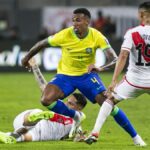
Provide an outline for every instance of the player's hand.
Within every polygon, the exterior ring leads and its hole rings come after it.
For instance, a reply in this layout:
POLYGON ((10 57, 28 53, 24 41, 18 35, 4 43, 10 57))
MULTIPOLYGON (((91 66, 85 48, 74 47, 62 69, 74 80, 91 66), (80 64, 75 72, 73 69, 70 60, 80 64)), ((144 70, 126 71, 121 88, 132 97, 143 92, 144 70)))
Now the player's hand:
POLYGON ((114 92, 114 89, 117 83, 117 81, 111 81, 113 82, 109 85, 108 90, 112 92, 114 92))
POLYGON ((92 64, 88 66, 88 73, 93 72, 100 72, 101 70, 101 69, 97 67, 93 64, 92 64))
POLYGON ((110 98, 112 97, 112 93, 115 93, 114 89, 117 83, 117 81, 113 81, 109 86, 106 92, 107 97, 110 98))
POLYGON ((24 67, 29 70, 31 69, 31 67, 29 63, 29 60, 27 56, 25 56, 21 61, 23 67, 24 67))

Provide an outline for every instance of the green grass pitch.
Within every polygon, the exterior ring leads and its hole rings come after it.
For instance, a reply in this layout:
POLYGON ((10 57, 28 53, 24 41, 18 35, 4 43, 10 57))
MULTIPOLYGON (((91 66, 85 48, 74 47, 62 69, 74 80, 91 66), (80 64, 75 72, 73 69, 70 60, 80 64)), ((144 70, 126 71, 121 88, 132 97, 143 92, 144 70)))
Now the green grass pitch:
MULTIPOLYGON (((15 116, 22 111, 32 108, 38 108, 45 109, 40 103, 40 98, 41 94, 36 82, 33 77, 32 73, 0 73, 0 130, 5 132, 12 131, 12 123, 15 116)), ((73 149, 82 150, 125 150, 133 150, 142 149, 133 145, 132 140, 129 135, 122 130, 115 122, 112 117, 109 117, 102 129, 100 137, 98 142, 93 144, 90 146, 84 143, 79 143, 68 141, 56 141, 38 142, 18 143, 13 145, 0 144, 0 150, 49 150, 75 150, 73 149)), ((128 116, 131 121, 138 132, 143 138, 148 145, 145 149, 149 150, 150 148, 150 108, 149 110, 150 104, 150 99, 149 95, 143 95, 134 100, 128 100, 121 103, 118 106, 123 109, 128 116)), ((96 104, 94 105, 89 102, 87 107, 84 110, 85 115, 86 113, 87 119, 83 123, 83 129, 88 131, 92 130, 97 114, 99 110, 99 106, 96 104)), ((108 86, 111 80, 112 74, 108 73, 102 73, 101 77, 106 86, 108 86)), ((46 73, 44 75, 48 81, 54 76, 54 74, 46 73)))

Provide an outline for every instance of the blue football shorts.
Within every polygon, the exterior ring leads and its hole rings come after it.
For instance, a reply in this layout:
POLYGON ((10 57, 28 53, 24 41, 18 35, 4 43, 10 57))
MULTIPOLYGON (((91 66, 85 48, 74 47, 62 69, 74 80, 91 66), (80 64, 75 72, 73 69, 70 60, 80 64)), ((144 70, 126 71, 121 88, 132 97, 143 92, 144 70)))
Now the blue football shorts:
POLYGON ((95 73, 91 72, 93 73, 89 73, 79 76, 71 76, 60 74, 56 74, 56 75, 49 83, 49 84, 53 84, 59 87, 63 92, 65 96, 66 97, 70 95, 72 93, 77 89, 89 99, 92 103, 96 103, 95 98, 97 94, 101 93, 106 90, 106 89, 100 78, 97 73, 95 73))

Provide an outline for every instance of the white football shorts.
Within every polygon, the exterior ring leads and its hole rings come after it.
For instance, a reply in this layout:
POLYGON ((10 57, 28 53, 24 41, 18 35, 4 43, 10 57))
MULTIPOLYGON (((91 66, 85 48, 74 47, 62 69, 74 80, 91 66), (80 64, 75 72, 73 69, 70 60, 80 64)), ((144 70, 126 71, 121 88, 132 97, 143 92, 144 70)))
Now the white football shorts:
POLYGON ((150 88, 143 88, 135 86, 127 81, 128 80, 124 79, 115 87, 114 92, 116 93, 112 93, 115 98, 115 99, 120 101, 126 99, 135 98, 143 94, 146 94, 144 93, 150 94, 150 88))

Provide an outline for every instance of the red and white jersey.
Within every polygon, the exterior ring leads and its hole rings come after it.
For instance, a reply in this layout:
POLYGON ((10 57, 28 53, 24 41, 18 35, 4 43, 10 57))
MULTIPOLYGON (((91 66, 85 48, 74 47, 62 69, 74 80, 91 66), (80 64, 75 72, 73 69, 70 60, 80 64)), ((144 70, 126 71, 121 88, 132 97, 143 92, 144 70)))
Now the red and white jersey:
POLYGON ((126 78, 128 81, 130 83, 138 87, 146 88, 150 88, 150 26, 146 25, 145 26, 141 25, 127 31, 127 32, 124 37, 124 41, 121 47, 122 50, 126 50, 130 52, 129 59, 129 63, 128 70, 126 74, 126 78))
POLYGON ((32 141, 38 141, 55 140, 59 140, 65 136, 69 134, 70 131, 73 124, 73 119, 69 117, 64 116, 59 114, 55 114, 53 118, 48 120, 43 120, 39 121, 36 125, 32 126, 25 126, 24 123, 24 118, 26 114, 33 112, 40 112, 43 110, 37 109, 31 109, 23 112, 16 116, 16 117, 13 124, 14 128, 15 131, 19 129, 24 127, 28 129, 28 131, 27 133, 31 134, 32 137, 32 141))
POLYGON ((55 140, 59 140, 66 136, 67 135, 68 135, 71 129, 73 123, 73 119, 68 117, 57 114, 54 115, 56 116, 52 119, 48 120, 42 120, 38 122, 35 126, 35 127, 30 130, 29 131, 29 132, 32 136, 32 141, 40 141, 55 140))

